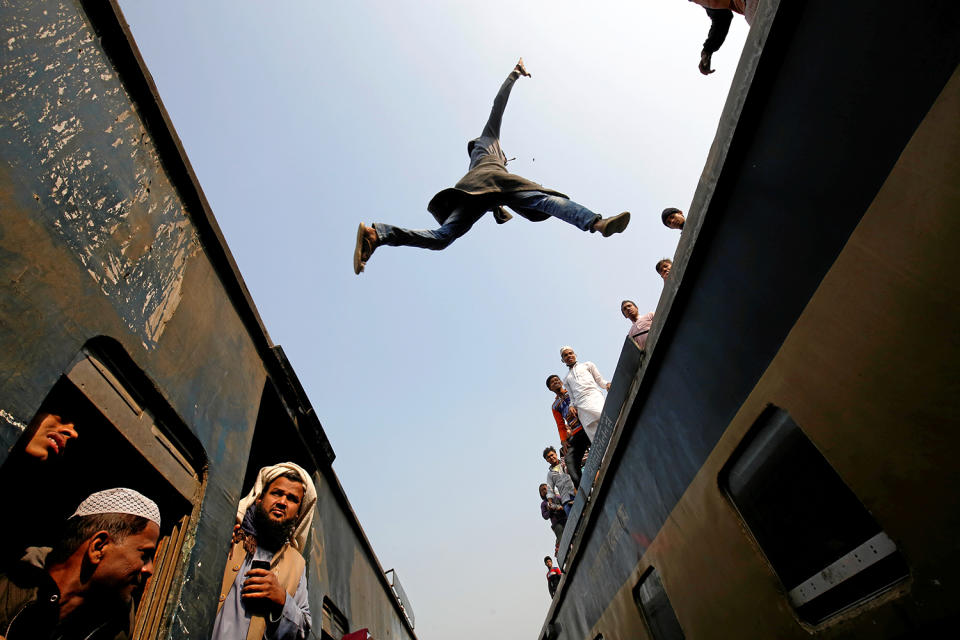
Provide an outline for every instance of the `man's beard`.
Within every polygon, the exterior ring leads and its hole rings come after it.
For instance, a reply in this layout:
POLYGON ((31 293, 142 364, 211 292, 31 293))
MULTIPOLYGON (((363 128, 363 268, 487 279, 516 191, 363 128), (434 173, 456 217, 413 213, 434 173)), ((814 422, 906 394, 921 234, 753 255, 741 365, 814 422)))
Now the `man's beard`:
POLYGON ((265 510, 261 501, 256 507, 254 517, 254 522, 257 534, 257 545, 271 551, 276 551, 290 540, 295 530, 296 520, 295 516, 279 522, 271 519, 265 510))

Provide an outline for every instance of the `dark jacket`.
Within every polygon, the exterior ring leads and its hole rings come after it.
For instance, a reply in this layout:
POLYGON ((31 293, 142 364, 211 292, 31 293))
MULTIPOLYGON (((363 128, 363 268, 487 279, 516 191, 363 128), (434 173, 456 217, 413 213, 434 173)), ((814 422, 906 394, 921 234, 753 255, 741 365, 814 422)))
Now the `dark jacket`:
POLYGON ((731 10, 727 9, 718 9, 704 8, 711 20, 711 26, 707 38, 703 44, 703 52, 713 53, 720 49, 728 33, 733 14, 731 10))
MULTIPOLYGON (((469 171, 451 188, 445 189, 434 195, 427 208, 441 226, 455 209, 463 206, 482 207, 486 210, 496 209, 506 201, 505 194, 527 191, 538 191, 566 198, 564 194, 544 187, 523 177, 509 173, 506 168, 507 159, 499 144, 501 121, 513 84, 520 75, 514 70, 503 83, 495 99, 490 115, 481 135, 467 143, 470 160, 469 171)), ((548 218, 548 214, 534 213, 519 213, 531 221, 541 221, 548 218)))
POLYGON ((60 622, 60 593, 56 584, 44 569, 27 562, 19 562, 6 573, 0 573, 0 638, 7 640, 127 640, 132 624, 132 608, 128 613, 118 608, 113 614, 105 613, 103 607, 87 607, 96 618, 86 617, 81 609, 60 622))

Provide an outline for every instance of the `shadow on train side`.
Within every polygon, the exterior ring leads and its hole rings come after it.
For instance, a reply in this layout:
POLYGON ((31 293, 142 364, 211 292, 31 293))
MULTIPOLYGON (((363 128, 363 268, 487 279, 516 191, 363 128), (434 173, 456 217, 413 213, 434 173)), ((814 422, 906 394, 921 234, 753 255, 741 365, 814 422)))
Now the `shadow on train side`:
POLYGON ((927 638, 955 625, 960 594, 958 482, 960 346, 956 332, 960 220, 960 6, 950 1, 927 2, 893 11, 874 2, 781 2, 761 1, 696 194, 644 355, 626 342, 602 419, 609 445, 592 464, 598 479, 573 508, 579 519, 564 532, 560 559, 566 572, 540 633, 542 639, 649 638, 927 638))
POLYGON ((139 603, 134 638, 210 637, 237 505, 261 466, 291 459, 310 471, 319 495, 305 555, 314 638, 338 638, 351 631, 381 639, 415 638, 409 601, 404 612, 332 468, 334 454, 316 414, 280 347, 271 343, 116 4, 108 0, 0 4, 6 39, 0 53, 0 357, 0 477, 5 513, 17 515, 0 529, 0 561, 11 562, 23 546, 49 543, 63 519, 84 495, 109 486, 130 486, 156 499, 164 521, 155 572, 139 603), (57 414, 66 422, 54 436, 41 431, 42 415, 57 414))

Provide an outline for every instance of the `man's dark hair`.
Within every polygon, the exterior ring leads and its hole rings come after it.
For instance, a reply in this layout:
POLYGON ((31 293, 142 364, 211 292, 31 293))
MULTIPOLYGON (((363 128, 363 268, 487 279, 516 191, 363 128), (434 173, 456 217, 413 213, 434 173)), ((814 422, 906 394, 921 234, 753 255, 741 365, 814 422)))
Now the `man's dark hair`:
POLYGON ((667 223, 667 219, 671 214, 676 213, 682 213, 678 208, 668 207, 663 210, 661 217, 663 224, 666 225, 667 223))
POLYGON ((61 536, 50 555, 50 561, 56 563, 63 562, 79 549, 81 545, 99 531, 106 531, 114 543, 121 543, 127 536, 137 534, 146 528, 150 520, 144 517, 130 514, 109 513, 77 517, 73 517, 68 520, 61 536))
POLYGON ((541 483, 538 487, 538 495, 539 493, 540 488, 547 487, 549 492, 549 486, 545 483, 541 483))
POLYGON ((544 559, 544 563, 548 562, 546 561, 551 561, 552 563, 552 558, 549 556, 545 556, 544 559))
POLYGON ((633 304, 635 307, 637 306, 635 302, 631 300, 626 299, 622 301, 620 305, 620 306, 622 310, 623 305, 627 303, 633 304))
POLYGON ((655 271, 660 275, 661 269, 664 265, 668 264, 672 265, 672 260, 668 258, 663 258, 656 263, 655 267, 655 271))
POLYGON ((554 447, 550 446, 544 449, 542 454, 544 459, 546 459, 548 453, 552 451, 552 452, 556 453, 556 449, 554 447))
POLYGON ((559 376, 555 374, 552 374, 547 377, 546 381, 546 385, 549 390, 550 386, 550 381, 555 378, 559 380, 561 380, 559 376))

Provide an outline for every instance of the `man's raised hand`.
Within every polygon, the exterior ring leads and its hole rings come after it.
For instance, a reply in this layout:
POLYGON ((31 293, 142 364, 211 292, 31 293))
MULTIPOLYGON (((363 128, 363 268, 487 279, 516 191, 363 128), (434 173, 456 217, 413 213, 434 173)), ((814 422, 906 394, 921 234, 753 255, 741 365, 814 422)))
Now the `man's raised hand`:
POLYGON ((704 75, 708 75, 714 72, 716 70, 711 68, 712 53, 706 51, 702 51, 701 54, 700 62, 698 66, 700 72, 704 75))
POLYGON ((532 77, 530 73, 528 73, 524 65, 522 57, 521 57, 515 66, 514 70, 518 72, 522 76, 528 77, 532 77))

